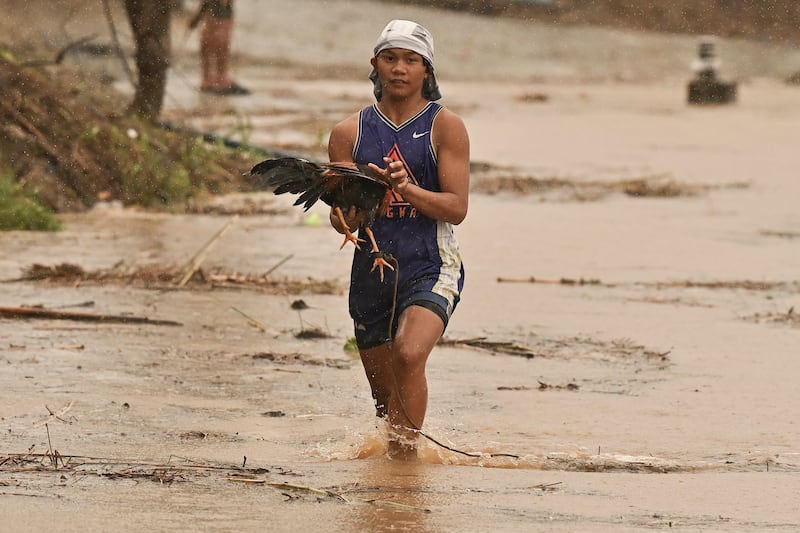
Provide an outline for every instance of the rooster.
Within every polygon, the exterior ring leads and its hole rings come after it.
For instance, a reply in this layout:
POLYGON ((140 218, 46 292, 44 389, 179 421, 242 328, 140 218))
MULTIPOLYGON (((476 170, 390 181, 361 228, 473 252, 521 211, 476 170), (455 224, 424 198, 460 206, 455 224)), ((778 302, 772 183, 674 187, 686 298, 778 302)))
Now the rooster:
POLYGON ((345 220, 344 211, 353 206, 363 215, 362 227, 370 241, 373 260, 372 271, 379 269, 381 282, 384 278, 384 267, 394 270, 393 266, 387 261, 388 257, 378 247, 371 226, 377 217, 385 215, 391 198, 391 189, 384 176, 366 165, 349 162, 335 162, 319 164, 298 158, 284 157, 261 161, 246 174, 255 178, 254 185, 260 189, 272 188, 275 195, 287 193, 299 195, 294 205, 303 205, 306 211, 319 200, 331 206, 343 229, 345 237, 340 250, 350 241, 360 250, 359 243, 365 241, 354 235, 345 220))

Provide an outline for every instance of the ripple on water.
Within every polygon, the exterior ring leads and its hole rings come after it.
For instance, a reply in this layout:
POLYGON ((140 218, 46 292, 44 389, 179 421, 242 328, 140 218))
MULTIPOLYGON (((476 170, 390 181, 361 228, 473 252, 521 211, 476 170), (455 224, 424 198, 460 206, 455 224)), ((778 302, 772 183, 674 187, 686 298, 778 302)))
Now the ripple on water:
MULTIPOLYGON (((632 455, 617 453, 591 453, 583 451, 555 452, 516 455, 489 445, 459 449, 449 444, 420 439, 417 450, 417 458, 419 463, 505 469, 522 469, 551 471, 593 472, 662 473, 725 471, 800 471, 800 466, 788 456, 798 454, 785 454, 780 457, 733 456, 728 454, 717 457, 697 459, 659 457, 651 455, 632 455)), ((368 459, 387 456, 389 433, 385 425, 380 424, 370 431, 362 432, 351 431, 345 438, 316 444, 306 451, 309 455, 328 461, 344 461, 368 459)))

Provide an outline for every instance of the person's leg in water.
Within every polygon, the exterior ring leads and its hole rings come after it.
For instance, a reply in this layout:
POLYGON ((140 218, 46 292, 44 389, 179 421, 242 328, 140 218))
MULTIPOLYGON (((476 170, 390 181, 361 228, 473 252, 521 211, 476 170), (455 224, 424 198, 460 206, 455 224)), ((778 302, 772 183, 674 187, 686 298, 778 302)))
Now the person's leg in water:
POLYGON ((426 414, 428 393, 425 369, 429 355, 443 333, 444 323, 436 313, 420 305, 410 305, 401 312, 394 340, 376 347, 359 351, 376 406, 376 414, 387 419, 391 432, 388 452, 390 457, 407 460, 416 458, 416 442, 426 414))

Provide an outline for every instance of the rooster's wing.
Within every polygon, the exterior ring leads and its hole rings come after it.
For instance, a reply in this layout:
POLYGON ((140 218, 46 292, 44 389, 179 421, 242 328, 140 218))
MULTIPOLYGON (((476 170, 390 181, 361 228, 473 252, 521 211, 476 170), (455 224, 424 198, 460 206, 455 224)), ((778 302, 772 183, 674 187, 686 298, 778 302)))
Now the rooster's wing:
POLYGON ((389 187, 379 174, 366 166, 353 163, 331 163, 319 164, 299 158, 284 157, 262 161, 253 167, 247 174, 254 177, 254 186, 259 189, 272 189, 275 194, 289 193, 299 195, 294 205, 303 205, 306 211, 320 199, 330 206, 346 209, 353 205, 365 211, 374 211, 379 206, 389 187))

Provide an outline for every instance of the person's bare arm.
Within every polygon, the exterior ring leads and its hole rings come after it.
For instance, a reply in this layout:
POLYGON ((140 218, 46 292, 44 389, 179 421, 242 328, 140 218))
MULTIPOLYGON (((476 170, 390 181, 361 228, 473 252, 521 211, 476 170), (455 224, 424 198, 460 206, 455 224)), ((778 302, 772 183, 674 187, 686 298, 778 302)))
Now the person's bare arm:
POLYGON ((435 119, 432 135, 432 141, 436 149, 438 165, 440 192, 430 191, 414 185, 407 180, 405 173, 392 163, 388 167, 393 188, 399 192, 405 200, 422 213, 431 218, 456 224, 461 223, 466 216, 468 207, 470 155, 468 132, 460 117, 444 108, 435 119))
MULTIPOLYGON (((347 118, 335 126, 330 135, 328 145, 328 155, 331 162, 353 162, 353 153, 358 125, 358 115, 357 113, 347 118)), ((359 215, 353 206, 347 212, 343 213, 346 221, 351 230, 358 228, 363 220, 363 216, 359 215)), ((341 223, 332 208, 329 215, 331 225, 340 233, 345 233, 341 223)))

